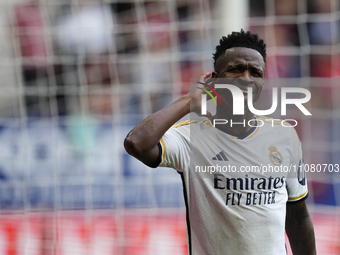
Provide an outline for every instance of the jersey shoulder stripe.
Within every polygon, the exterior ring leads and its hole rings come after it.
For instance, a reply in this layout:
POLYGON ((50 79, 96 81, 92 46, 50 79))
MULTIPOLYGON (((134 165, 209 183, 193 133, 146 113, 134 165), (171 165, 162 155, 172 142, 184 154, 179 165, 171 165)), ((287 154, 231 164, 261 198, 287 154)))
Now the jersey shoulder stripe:
POLYGON ((164 142, 161 138, 160 141, 160 142, 162 150, 162 155, 161 164, 163 162, 165 157, 166 149, 164 142))
MULTIPOLYGON (((202 120, 184 120, 176 123, 171 126, 171 127, 160 140, 159 143, 161 157, 161 161, 160 164, 164 162, 166 156, 167 150, 166 146, 167 142, 166 138, 167 139, 173 135, 177 135, 177 138, 181 137, 180 139, 187 141, 185 142, 190 142, 190 133, 191 125, 195 126, 195 128, 199 127, 195 125, 201 125, 213 127, 211 123, 208 119, 204 119, 202 120)), ((173 136, 170 140, 174 138, 173 136)))
POLYGON ((177 128, 183 126, 188 125, 199 122, 198 120, 183 120, 185 121, 178 122, 173 125, 172 128, 177 128))
POLYGON ((207 125, 211 127, 213 127, 212 124, 209 119, 206 119, 202 120, 186 120, 173 124, 171 128, 176 128, 184 126, 193 124, 198 123, 202 123, 207 125))
POLYGON ((308 193, 308 190, 307 190, 301 195, 297 197, 289 198, 288 197, 288 202, 293 202, 302 200, 302 199, 307 197, 308 193))

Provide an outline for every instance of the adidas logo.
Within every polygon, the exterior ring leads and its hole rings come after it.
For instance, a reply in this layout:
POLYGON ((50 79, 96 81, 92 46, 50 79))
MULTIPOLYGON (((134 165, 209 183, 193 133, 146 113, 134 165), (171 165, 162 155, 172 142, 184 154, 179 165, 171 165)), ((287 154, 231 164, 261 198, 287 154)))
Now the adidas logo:
POLYGON ((216 156, 212 158, 212 160, 225 161, 229 161, 227 157, 222 150, 221 152, 216 155, 216 156))

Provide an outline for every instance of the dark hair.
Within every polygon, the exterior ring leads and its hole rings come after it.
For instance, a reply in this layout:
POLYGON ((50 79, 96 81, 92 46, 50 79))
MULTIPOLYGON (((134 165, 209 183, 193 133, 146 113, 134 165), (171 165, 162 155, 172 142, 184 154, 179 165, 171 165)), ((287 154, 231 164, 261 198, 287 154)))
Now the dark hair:
POLYGON ((240 32, 233 32, 226 37, 224 35, 221 39, 219 43, 220 44, 216 46, 216 51, 213 55, 214 63, 214 67, 215 67, 217 59, 224 54, 225 51, 230 48, 237 47, 243 47, 250 48, 256 50, 261 54, 263 58, 265 63, 266 63, 266 45, 263 40, 259 38, 258 34, 254 34, 249 31, 245 32, 242 28, 240 32))

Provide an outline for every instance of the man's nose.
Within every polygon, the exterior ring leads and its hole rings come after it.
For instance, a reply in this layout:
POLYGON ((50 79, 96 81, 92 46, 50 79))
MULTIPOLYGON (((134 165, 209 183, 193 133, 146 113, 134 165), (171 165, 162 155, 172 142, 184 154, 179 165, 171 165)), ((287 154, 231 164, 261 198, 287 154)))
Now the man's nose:
POLYGON ((251 82, 253 81, 252 76, 249 70, 245 70, 242 74, 240 78, 247 82, 251 82))
POLYGON ((238 78, 238 80, 237 78, 239 84, 244 86, 248 86, 253 83, 253 78, 248 70, 244 71, 238 78))

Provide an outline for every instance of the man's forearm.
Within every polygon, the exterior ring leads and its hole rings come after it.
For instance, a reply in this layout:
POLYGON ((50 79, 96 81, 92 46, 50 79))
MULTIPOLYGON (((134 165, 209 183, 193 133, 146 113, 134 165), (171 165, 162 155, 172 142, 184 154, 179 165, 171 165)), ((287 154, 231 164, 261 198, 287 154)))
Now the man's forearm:
POLYGON ((289 239, 292 250, 294 255, 312 255, 316 254, 315 238, 313 224, 310 216, 306 207, 302 209, 291 208, 297 205, 287 205, 286 226, 286 232, 289 239))
POLYGON ((138 158, 146 163, 143 157, 149 158, 148 152, 154 148, 157 144, 166 131, 177 121, 183 117, 190 112, 190 95, 186 95, 181 97, 170 105, 151 115, 142 120, 139 124, 131 130, 125 139, 124 144, 126 151, 130 154, 138 158))

